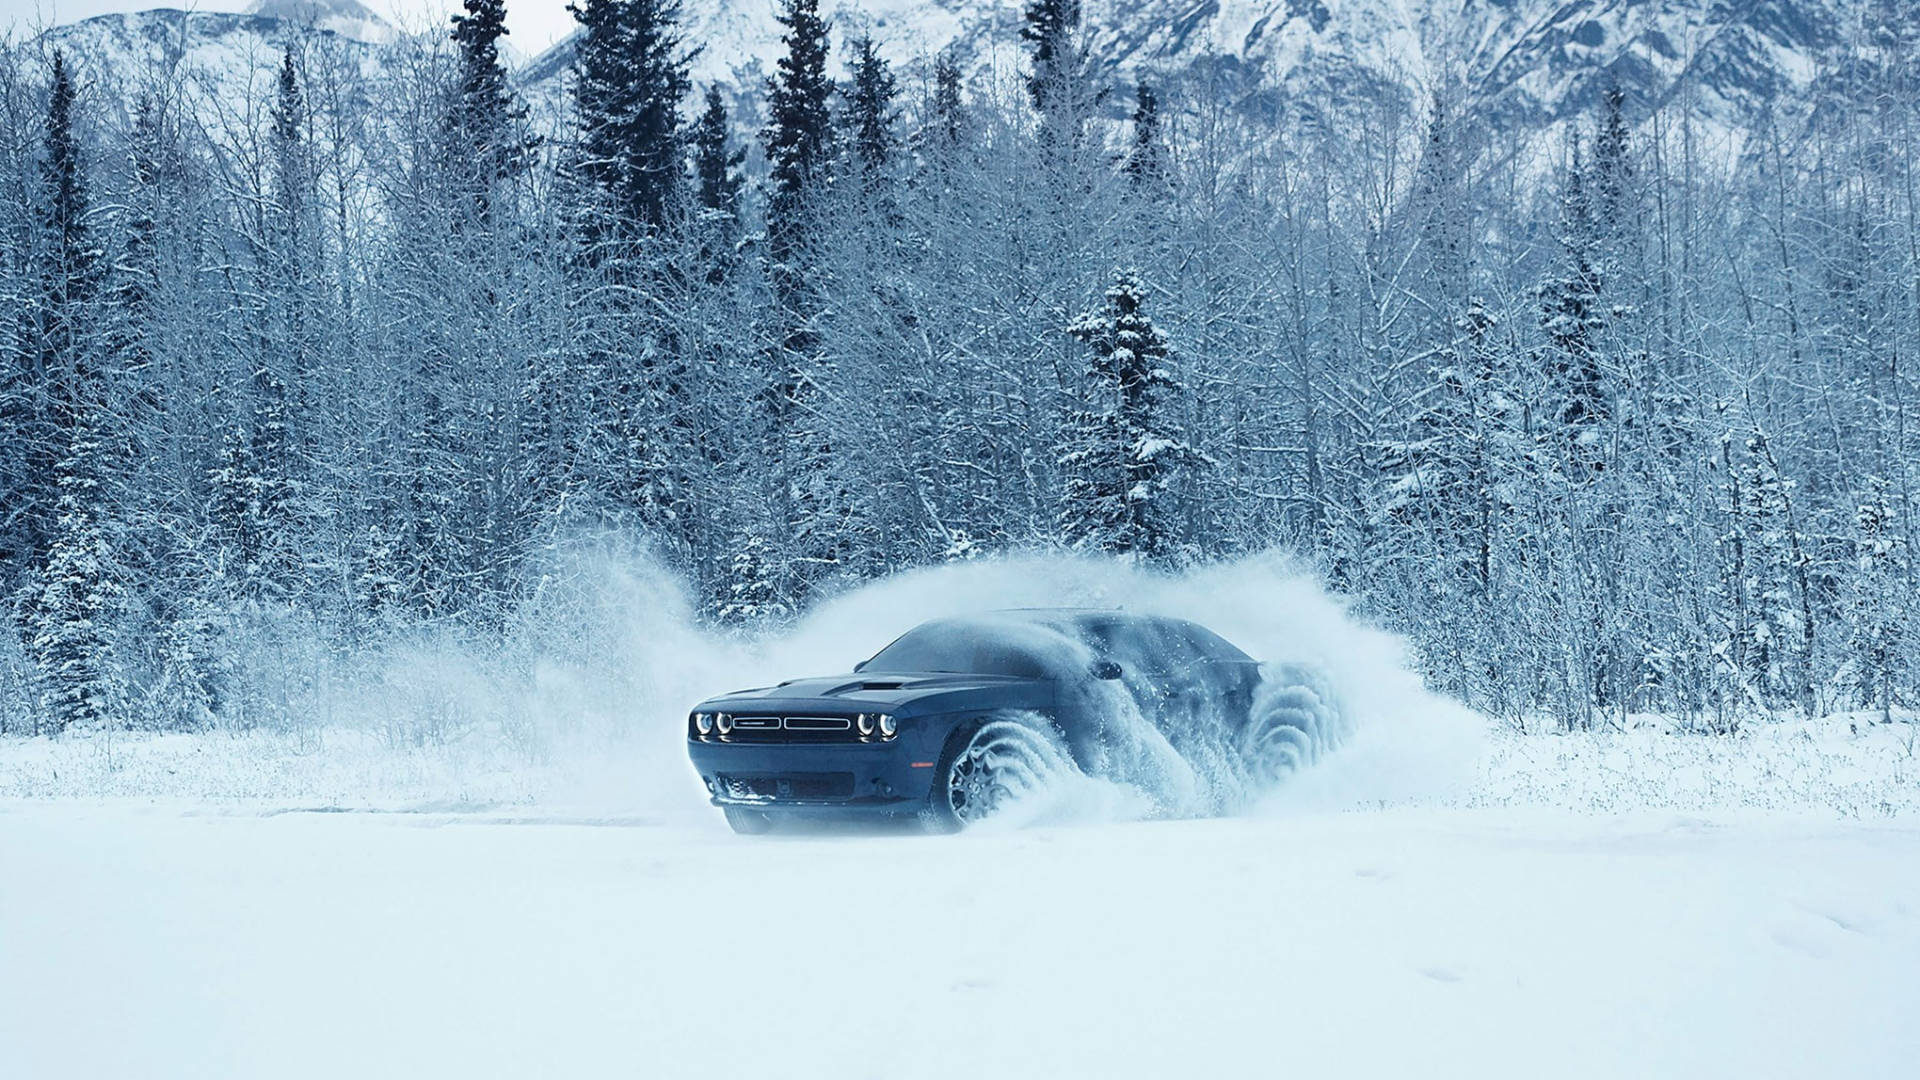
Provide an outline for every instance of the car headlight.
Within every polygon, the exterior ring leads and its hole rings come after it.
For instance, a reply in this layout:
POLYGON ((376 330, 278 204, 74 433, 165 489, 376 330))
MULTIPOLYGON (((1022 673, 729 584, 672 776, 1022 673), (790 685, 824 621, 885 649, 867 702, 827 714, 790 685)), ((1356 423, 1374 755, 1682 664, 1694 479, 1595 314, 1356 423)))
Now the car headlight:
POLYGON ((878 729, 883 738, 893 738, 897 732, 897 718, 890 714, 881 714, 878 718, 878 729))
POLYGON ((715 720, 713 714, 703 713, 694 714, 694 721, 696 729, 699 735, 704 736, 709 735, 713 731, 715 720))
POLYGON ((856 717, 856 727, 859 734, 863 737, 871 736, 875 731, 876 719, 873 714, 862 713, 856 717))
POLYGON ((715 715, 714 722, 718 733, 723 736, 730 734, 734 728, 734 719, 730 714, 720 713, 715 715))

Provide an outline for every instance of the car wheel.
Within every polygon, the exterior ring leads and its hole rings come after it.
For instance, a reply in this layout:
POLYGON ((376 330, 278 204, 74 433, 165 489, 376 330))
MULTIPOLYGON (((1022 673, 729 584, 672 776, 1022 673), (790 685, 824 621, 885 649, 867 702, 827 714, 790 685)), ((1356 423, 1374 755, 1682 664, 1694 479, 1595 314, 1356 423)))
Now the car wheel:
POLYGON ((766 812, 746 807, 726 806, 723 811, 729 825, 735 833, 746 835, 759 835, 769 833, 774 825, 772 817, 766 812))
POLYGON ((1010 803, 1042 787, 1065 767, 1071 768, 1071 760, 1049 731, 1020 719, 994 719, 963 729, 952 738, 937 767, 924 821, 940 831, 954 831, 972 826, 1003 811, 1010 803))
POLYGON ((1243 738, 1242 753, 1248 777, 1256 791, 1272 786, 1298 770, 1314 763, 1321 755, 1338 744, 1345 736, 1346 722, 1324 674, 1303 664, 1270 665, 1255 697, 1243 738))

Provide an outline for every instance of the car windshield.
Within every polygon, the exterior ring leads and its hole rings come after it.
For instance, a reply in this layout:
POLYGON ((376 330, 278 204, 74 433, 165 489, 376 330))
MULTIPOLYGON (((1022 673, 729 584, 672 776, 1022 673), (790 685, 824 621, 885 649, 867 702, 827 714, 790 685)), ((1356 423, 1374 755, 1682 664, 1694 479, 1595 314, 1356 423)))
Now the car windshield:
POLYGON ((1007 640, 1007 628, 969 620, 941 620, 910 630, 863 665, 861 672, 892 673, 944 672, 1046 678, 1046 668, 1034 652, 1007 640))

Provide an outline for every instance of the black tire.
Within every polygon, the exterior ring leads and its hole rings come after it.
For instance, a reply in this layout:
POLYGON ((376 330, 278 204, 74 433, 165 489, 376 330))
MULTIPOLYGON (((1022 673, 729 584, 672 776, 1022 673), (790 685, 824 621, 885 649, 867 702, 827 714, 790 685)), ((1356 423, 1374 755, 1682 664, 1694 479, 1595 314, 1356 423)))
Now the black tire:
POLYGON ((920 812, 920 820, 927 831, 937 833, 956 833, 963 827, 963 823, 953 811, 948 796, 948 779, 954 760, 983 725, 982 721, 974 720, 960 725, 950 734, 936 762, 926 805, 920 812))
POLYGON ((1279 784, 1296 771, 1314 764, 1324 753, 1344 740, 1347 724, 1326 675, 1313 667, 1299 664, 1274 664, 1265 671, 1264 684, 1256 694, 1242 736, 1243 765, 1255 792, 1279 784))
POLYGON ((923 822, 931 831, 956 832, 998 812, 1018 792, 1027 791, 1060 768, 1072 769, 1072 762, 1056 730, 1048 722, 995 716, 973 720, 955 729, 938 757, 927 804, 920 814, 923 822), (986 771, 974 773, 972 787, 976 798, 987 804, 976 813, 956 796, 956 771, 963 756, 974 752, 976 742, 983 742, 973 768, 986 771), (997 748, 1002 755, 997 766, 989 753, 997 748), (1006 740, 1014 731, 1019 736, 1010 744, 1006 740))
POLYGON ((767 812, 747 807, 733 806, 724 806, 723 811, 729 825, 735 833, 745 835, 761 835, 771 832, 775 823, 767 812))

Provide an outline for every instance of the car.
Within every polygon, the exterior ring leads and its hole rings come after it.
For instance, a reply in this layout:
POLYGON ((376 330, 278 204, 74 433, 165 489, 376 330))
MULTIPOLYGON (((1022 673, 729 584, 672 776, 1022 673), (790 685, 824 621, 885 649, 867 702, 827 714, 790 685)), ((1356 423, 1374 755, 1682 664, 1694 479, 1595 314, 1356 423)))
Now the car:
POLYGON ((1343 730, 1325 676, 1300 664, 1263 665, 1216 633, 1185 619, 1113 610, 1031 609, 936 619, 913 628, 847 674, 805 678, 713 697, 693 707, 685 728, 689 755, 711 799, 738 833, 760 833, 802 818, 905 819, 939 830, 955 830, 986 820, 1026 795, 1079 774, 1124 785, 1141 792, 1158 813, 1174 815, 1221 812, 1318 756, 1343 730))

